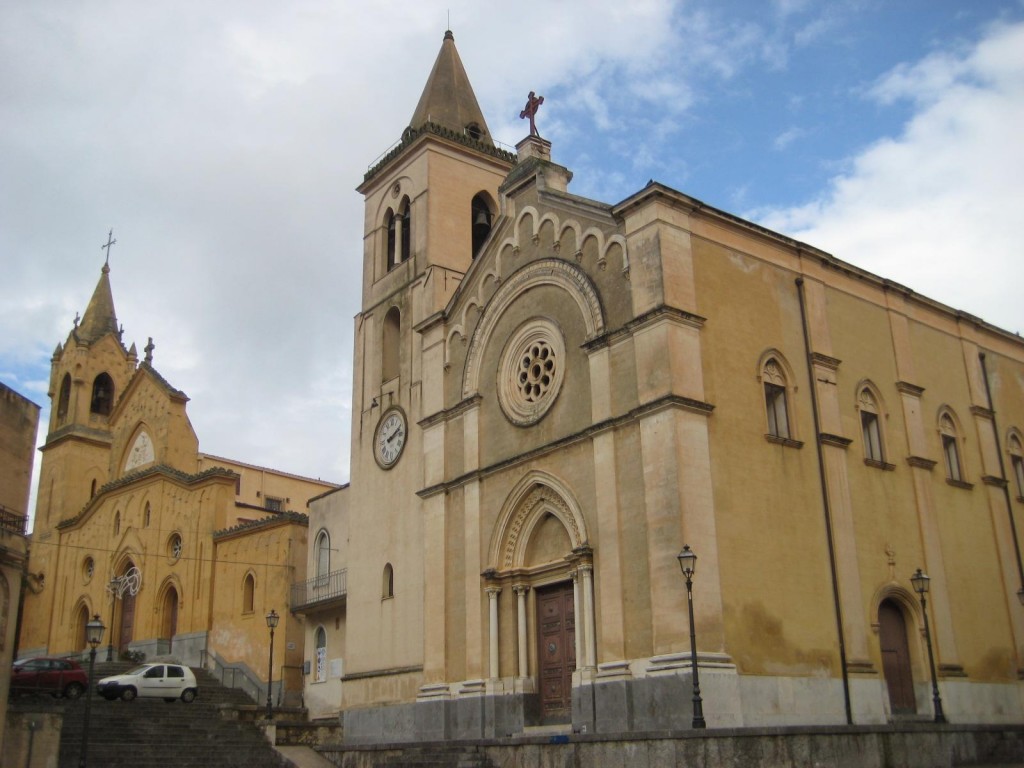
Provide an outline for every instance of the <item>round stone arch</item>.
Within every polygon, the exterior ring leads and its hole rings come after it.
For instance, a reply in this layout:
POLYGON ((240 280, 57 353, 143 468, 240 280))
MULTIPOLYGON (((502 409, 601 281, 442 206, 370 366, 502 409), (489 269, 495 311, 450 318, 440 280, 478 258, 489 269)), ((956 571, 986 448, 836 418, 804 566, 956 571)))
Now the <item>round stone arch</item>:
POLYGON ((533 470, 523 477, 508 495, 493 531, 489 553, 489 569, 498 573, 525 567, 529 544, 535 529, 550 515, 559 521, 565 530, 570 546, 570 552, 586 546, 589 540, 583 515, 573 495, 563 483, 549 473, 533 470))
POLYGON ((467 398, 478 392, 481 361, 496 327, 506 310, 526 291, 539 286, 554 286, 563 289, 579 309, 586 331, 586 342, 604 334, 605 324, 603 311, 598 294, 593 284, 582 269, 571 263, 560 259, 543 259, 527 265, 517 271, 501 284, 488 303, 470 341, 463 382, 463 398, 467 398))

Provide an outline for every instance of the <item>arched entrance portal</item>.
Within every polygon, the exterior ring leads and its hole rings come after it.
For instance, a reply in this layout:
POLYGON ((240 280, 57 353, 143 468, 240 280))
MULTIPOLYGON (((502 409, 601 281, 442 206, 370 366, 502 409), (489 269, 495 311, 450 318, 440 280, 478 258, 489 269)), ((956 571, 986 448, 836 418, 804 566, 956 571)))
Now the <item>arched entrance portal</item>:
POLYGON ((499 635, 516 644, 515 668, 505 670, 505 675, 517 678, 515 685, 539 694, 541 723, 569 723, 572 713, 573 676, 581 668, 596 666, 593 567, 583 516, 570 491, 553 476, 540 472, 530 472, 507 497, 491 539, 490 567, 485 573, 485 589, 489 598, 491 647, 490 678, 502 677, 498 640, 499 635), (502 593, 515 597, 516 627, 500 632, 498 602, 502 593))
POLYGON ((121 569, 118 579, 117 592, 120 597, 120 608, 117 627, 119 627, 117 634, 111 637, 117 637, 117 648, 119 652, 128 648, 134 636, 136 597, 141 581, 140 573, 131 560, 126 560, 121 569))
POLYGON ((891 598, 882 601, 879 607, 879 633, 884 676, 888 690, 891 710, 893 714, 912 714, 916 712, 916 705, 906 623, 903 612, 898 604, 891 598))
POLYGON ((168 586, 164 594, 161 617, 161 637, 168 639, 168 647, 170 651, 173 644, 173 638, 177 631, 178 611, 178 594, 174 586, 168 586))

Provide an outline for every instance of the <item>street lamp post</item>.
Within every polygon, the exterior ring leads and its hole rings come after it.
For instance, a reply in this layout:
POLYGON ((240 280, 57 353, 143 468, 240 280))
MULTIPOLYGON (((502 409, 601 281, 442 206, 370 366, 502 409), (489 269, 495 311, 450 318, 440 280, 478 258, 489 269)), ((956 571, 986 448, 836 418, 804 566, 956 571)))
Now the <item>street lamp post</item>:
MULTIPOLYGON (((114 627, 115 612, 117 593, 117 588, 120 583, 120 578, 115 576, 111 578, 109 585, 109 590, 111 594, 111 627, 114 627)), ((113 647, 112 645, 113 631, 108 638, 106 661, 113 662, 113 647)))
POLYGON ((934 722, 939 723, 947 722, 943 709, 937 683, 937 679, 930 633, 930 629, 925 596, 928 592, 930 585, 930 578, 919 567, 911 578, 914 590, 919 594, 924 620, 924 629, 932 684, 934 711, 934 722))
POLYGON ((267 696, 267 707, 266 716, 268 720, 273 718, 272 699, 272 681, 273 659, 274 631, 279 622, 279 616, 273 608, 266 616, 267 625, 270 631, 270 641, 268 671, 267 696))
POLYGON ((90 648, 89 669, 85 694, 85 701, 84 720, 81 750, 79 764, 79 768, 87 768, 88 739, 93 673, 97 647, 101 643, 105 628, 98 614, 94 614, 93 619, 86 623, 86 638, 90 648))
POLYGON ((689 614, 689 622, 691 657, 691 664, 693 676, 693 709, 692 728, 699 729, 707 728, 703 713, 702 700, 700 691, 693 602, 692 593, 692 584, 697 556, 686 544, 683 549, 677 557, 686 582, 689 614))

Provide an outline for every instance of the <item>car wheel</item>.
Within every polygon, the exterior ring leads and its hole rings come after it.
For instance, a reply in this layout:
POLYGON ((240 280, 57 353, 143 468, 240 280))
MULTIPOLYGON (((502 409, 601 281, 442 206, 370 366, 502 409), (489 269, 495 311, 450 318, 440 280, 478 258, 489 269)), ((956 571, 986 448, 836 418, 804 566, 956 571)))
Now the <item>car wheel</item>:
POLYGON ((196 697, 196 689, 186 689, 181 696, 182 701, 186 703, 191 703, 196 697))
POLYGON ((129 702, 135 699, 137 695, 137 690, 133 687, 128 687, 121 692, 120 696, 123 701, 129 702))
POLYGON ((63 694, 66 698, 71 700, 79 698, 84 693, 84 688, 81 683, 72 682, 65 687, 63 694))

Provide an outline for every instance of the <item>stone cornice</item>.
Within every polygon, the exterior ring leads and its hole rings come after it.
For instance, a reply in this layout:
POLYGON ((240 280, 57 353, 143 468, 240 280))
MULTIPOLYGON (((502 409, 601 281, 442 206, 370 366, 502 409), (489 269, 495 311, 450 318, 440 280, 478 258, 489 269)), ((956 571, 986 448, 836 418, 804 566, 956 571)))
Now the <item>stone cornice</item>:
POLYGON ((853 442, 852 439, 846 438, 838 435, 827 433, 819 433, 819 442, 823 445, 828 445, 845 449, 853 442))
POLYGON ((930 470, 934 468, 937 462, 926 458, 912 455, 907 457, 906 461, 910 466, 923 469, 930 470))
POLYGON ((813 364, 826 368, 833 371, 837 371, 842 361, 840 359, 825 355, 821 353, 813 352, 811 354, 811 359, 813 364))
POLYGON ((551 442, 543 446, 501 460, 491 465, 417 491, 417 495, 425 499, 441 493, 447 493, 454 489, 472 481, 481 479, 512 466, 560 451, 569 446, 591 438, 600 433, 633 422, 647 415, 669 408, 681 409, 707 416, 711 415, 715 406, 709 403, 676 395, 668 395, 633 409, 626 414, 600 422, 576 433, 551 442))
POLYGON ((924 393, 925 389, 922 387, 903 381, 896 381, 896 388, 900 393, 907 394, 919 397, 924 393))
POLYGON ((277 513, 271 513, 271 517, 246 522, 213 533, 213 541, 220 541, 260 529, 284 524, 295 523, 308 526, 309 519, 306 514, 294 512, 281 512, 277 513))

